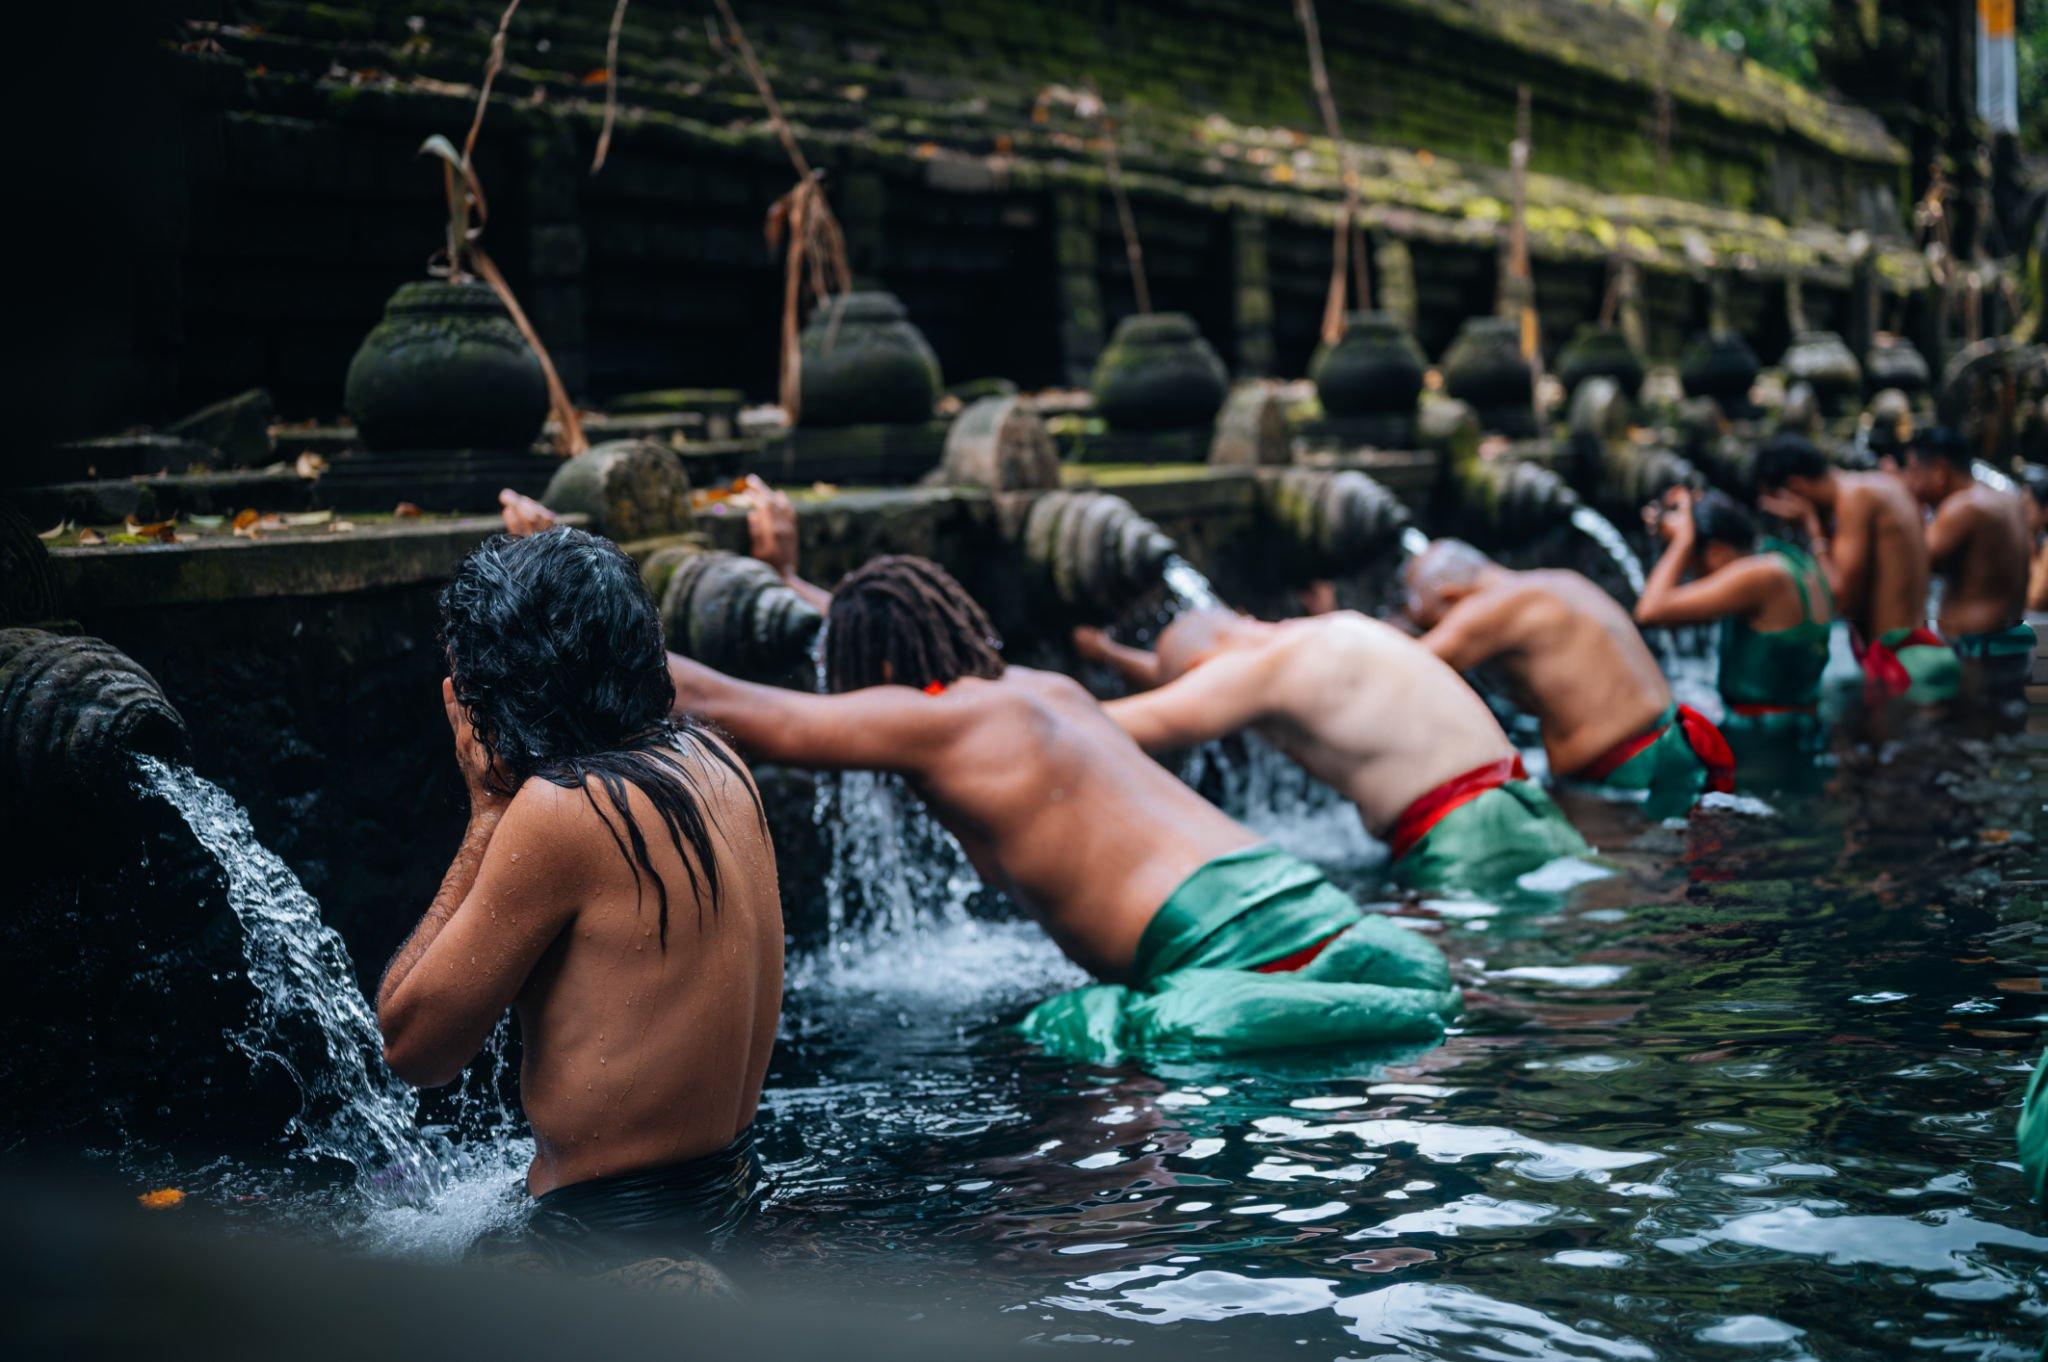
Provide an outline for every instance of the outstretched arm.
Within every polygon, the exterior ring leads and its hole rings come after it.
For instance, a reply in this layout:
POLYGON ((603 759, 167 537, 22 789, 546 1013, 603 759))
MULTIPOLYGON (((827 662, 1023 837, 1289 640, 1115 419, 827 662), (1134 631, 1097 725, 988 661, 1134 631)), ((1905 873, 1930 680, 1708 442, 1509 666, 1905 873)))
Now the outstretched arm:
POLYGON ((1141 695, 1110 701, 1102 708, 1141 748, 1154 753, 1185 748, 1235 732, 1268 716, 1274 661, 1265 653, 1235 653, 1213 658, 1171 682, 1141 695))
POLYGON ((922 769, 973 722, 974 707, 952 695, 931 696, 905 686, 880 686, 838 695, 816 695, 738 680, 672 652, 668 665, 676 693, 675 712, 694 716, 730 735, 752 760, 823 769, 865 769, 915 772, 922 769))
POLYGON ((1160 660, 1156 654, 1115 642, 1100 628, 1081 626, 1072 631, 1072 644, 1081 659, 1107 666, 1116 672, 1134 689, 1149 690, 1161 684, 1162 672, 1160 660))

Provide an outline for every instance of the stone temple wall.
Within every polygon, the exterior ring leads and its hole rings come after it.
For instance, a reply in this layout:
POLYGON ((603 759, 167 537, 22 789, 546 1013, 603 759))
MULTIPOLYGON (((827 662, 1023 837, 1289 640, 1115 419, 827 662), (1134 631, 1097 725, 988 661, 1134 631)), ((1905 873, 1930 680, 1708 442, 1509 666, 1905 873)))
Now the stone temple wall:
MULTIPOLYGON (((1099 0, 1036 6, 1001 0, 760 0, 739 8, 846 226, 856 273, 901 293, 955 381, 998 374, 1031 386, 1077 381, 1134 295, 1091 124, 1033 106, 1044 86, 1093 80, 1110 97, 1157 308, 1189 311, 1238 373, 1300 374, 1315 343, 1339 187, 1336 150, 1316 129, 1292 8, 1265 0, 1099 0)), ((1645 339, 1665 355, 1705 321, 1711 274, 1727 272, 1735 311, 1782 340, 1786 280, 1800 280, 1809 314, 1915 326, 1925 267, 1902 242, 1902 151, 1868 113, 1824 101, 1593 0, 1323 0, 1323 23, 1359 162, 1377 289, 1438 353, 1464 317, 1494 308, 1508 211, 1505 160, 1518 85, 1531 88, 1536 148, 1528 202, 1538 301, 1552 345, 1597 311, 1618 254, 1641 265, 1645 339)), ((100 186, 133 225, 119 287, 71 301, 96 363, 58 381, 64 435, 160 418, 254 384, 270 387, 289 416, 334 414, 348 357, 394 286, 419 274, 440 240, 439 171, 415 149, 433 131, 460 138, 499 6, 484 0, 194 1, 149 27, 147 70, 127 88, 129 135, 155 171, 100 186)), ((749 85, 706 41, 706 5, 633 0, 621 45, 619 127, 603 174, 588 173, 601 107, 607 0, 531 1, 521 8, 477 159, 492 209, 486 239, 580 397, 675 385, 772 392, 781 271, 762 240, 763 215, 793 178, 749 85)))

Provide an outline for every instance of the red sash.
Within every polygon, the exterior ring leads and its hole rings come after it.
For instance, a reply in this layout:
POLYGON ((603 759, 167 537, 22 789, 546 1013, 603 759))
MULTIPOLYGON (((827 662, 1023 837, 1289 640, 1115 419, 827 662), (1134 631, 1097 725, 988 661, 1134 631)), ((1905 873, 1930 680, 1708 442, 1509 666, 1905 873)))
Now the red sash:
MULTIPOLYGON (((1677 722, 1688 745, 1707 771, 1707 791, 1732 794, 1734 788, 1735 758, 1726 738, 1710 720, 1689 705, 1678 704, 1675 708, 1677 722)), ((1670 724, 1660 724, 1645 733, 1624 741, 1579 772, 1577 778, 1597 782, 1611 775, 1623 765, 1655 744, 1668 730, 1670 724)))
POLYGON ((1450 813, 1490 790, 1498 788, 1512 780, 1527 779, 1520 754, 1515 754, 1456 776, 1416 799, 1397 819, 1387 836, 1393 859, 1397 860, 1409 853, 1432 828, 1450 813))
POLYGON ((1926 626, 1916 628, 1895 647, 1886 645, 1881 639, 1865 643, 1859 635, 1852 635, 1857 658, 1864 673, 1867 693, 1881 698, 1892 698, 1905 695, 1912 685, 1912 677, 1896 654, 1899 649, 1917 646, 1947 647, 1946 642, 1926 626))
POLYGON ((1339 936, 1350 930, 1349 925, 1309 946, 1272 961, 1254 967, 1253 972, 1267 974, 1293 972, 1305 967, 1313 961, 1339 936))
POLYGON ((1759 717, 1780 714, 1813 714, 1817 712, 1817 707, 1813 705, 1789 705, 1732 703, 1727 706, 1731 713, 1746 717, 1759 717))

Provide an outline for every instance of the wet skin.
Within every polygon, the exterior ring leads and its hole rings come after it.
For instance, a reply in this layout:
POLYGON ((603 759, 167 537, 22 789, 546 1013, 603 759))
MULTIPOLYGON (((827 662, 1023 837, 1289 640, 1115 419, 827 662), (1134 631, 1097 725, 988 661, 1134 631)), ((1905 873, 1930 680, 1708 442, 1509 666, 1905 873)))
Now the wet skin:
POLYGON ((1010 667, 998 679, 962 678, 936 697, 906 686, 884 685, 827 697, 744 683, 672 654, 678 708, 728 733, 754 759, 812 768, 877 770, 900 773, 953 835, 986 881, 1017 899, 1068 956, 1104 980, 1126 979, 1145 928, 1172 891, 1207 861, 1260 840, 1143 754, 1078 683, 1060 674, 1010 667))
POLYGON ((1538 718, 1551 769, 1561 777, 1583 770, 1619 744, 1653 727, 1672 701, 1669 686, 1628 613, 1600 587, 1578 573, 1563 570, 1515 571, 1490 565, 1470 586, 1428 593, 1436 599, 1421 608, 1417 621, 1429 627, 1421 644, 1456 670, 1468 671, 1491 662, 1500 665, 1522 705, 1538 718))
POLYGON ((1819 478, 1788 478, 1784 492, 1759 499, 1764 509, 1803 525, 1828 578, 1838 611, 1868 642, 1891 630, 1923 627, 1931 571, 1919 504, 1896 476, 1886 473, 1851 473, 1835 470, 1819 478))
POLYGON ((1725 543, 1701 539, 1693 519, 1691 492, 1677 487, 1646 514, 1646 521, 1667 546, 1648 577, 1633 614, 1638 624, 1651 627, 1708 623, 1734 617, 1756 632, 1780 632, 1804 622, 1810 609, 1817 620, 1830 619, 1822 581, 1799 582, 1785 559, 1774 553, 1743 553, 1725 543))
POLYGON ((1998 632, 2020 621, 2025 611, 2032 544, 2023 497, 1997 490, 1947 468, 1941 470, 1936 481, 1908 472, 1916 493, 1934 510, 1925 532, 1930 560, 1945 582, 1939 621, 1941 632, 1951 640, 1969 634, 1998 632))
POLYGON ((721 894, 716 907, 693 892, 688 872, 650 804, 637 790, 629 795, 634 821, 668 892, 667 943, 663 946, 653 885, 636 886, 632 865, 617 846, 607 798, 530 779, 508 800, 488 793, 468 720, 447 700, 473 802, 469 830, 432 906, 387 970, 376 1001, 387 1061, 399 1076, 421 1087, 452 1082, 509 1006, 517 1008, 522 1040, 521 1098, 537 1144, 526 1185, 533 1195, 583 1180, 688 1160, 723 1147, 752 1122, 774 1040, 781 999, 783 930, 774 854, 748 781, 686 744, 681 752, 717 846, 721 894))
MULTIPOLYGON (((1148 693, 1109 702, 1104 710, 1147 751, 1180 750, 1249 726, 1357 806, 1369 832, 1382 837, 1414 800, 1461 774, 1514 755, 1514 749, 1488 708, 1455 671, 1405 633, 1356 612, 1337 613, 1273 624, 1240 617, 1219 628, 1210 646, 1174 679, 1148 693)), ((1138 684, 1146 682, 1143 665, 1107 649, 1102 657, 1138 684)))

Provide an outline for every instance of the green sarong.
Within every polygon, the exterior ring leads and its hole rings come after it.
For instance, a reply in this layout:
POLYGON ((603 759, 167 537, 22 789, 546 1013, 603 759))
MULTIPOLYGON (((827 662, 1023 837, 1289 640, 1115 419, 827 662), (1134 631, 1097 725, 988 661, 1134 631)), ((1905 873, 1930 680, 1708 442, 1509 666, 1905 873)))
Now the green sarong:
POLYGON ((1955 698, 1962 686, 1962 668, 1954 647, 1924 627, 1892 629, 1879 636, 1876 643, 1862 647, 1858 656, 1866 678, 1866 695, 1877 701, 1901 699, 1911 704, 1939 704, 1955 698))
POLYGON ((1389 870, 1402 884, 1425 889, 1457 888, 1483 892, 1512 883, 1518 877, 1563 857, 1590 856, 1593 851, 1540 786, 1525 778, 1514 778, 1487 789, 1447 810, 1416 831, 1416 812, 1432 798, 1427 795, 1398 820, 1388 838, 1395 855, 1389 870))
POLYGON ((2033 1073, 2025 1093, 2017 1130, 2019 1155, 2029 1193, 2038 1202, 2048 1203, 2048 1053, 2044 1053, 2042 1060, 2033 1073))
POLYGON ((1050 1051, 1102 1065, 1130 1056, 1171 1057, 1253 1052, 1319 1046, 1437 1039, 1461 1002, 1442 954, 1431 942, 1379 915, 1367 913, 1312 866, 1271 846, 1259 845, 1220 856, 1198 869, 1169 896, 1140 938, 1129 986, 1098 983, 1039 1003, 1020 1025, 1026 1037, 1050 1051), (1301 956, 1312 956, 1296 968, 1261 973, 1260 966, 1287 965, 1301 956))
POLYGON ((1720 730, 1690 706, 1672 702, 1656 725, 1638 737, 1621 743, 1609 753, 1571 778, 1610 789, 1647 792, 1643 807, 1650 818, 1661 820, 1685 815, 1706 791, 1732 792, 1735 765, 1733 753, 1720 730))
POLYGON ((2020 622, 2004 630, 1959 636, 1952 644, 1965 678, 1974 682, 1974 693, 1992 698, 2012 698, 2023 694, 2032 668, 2037 646, 2037 638, 2031 626, 2020 622))

